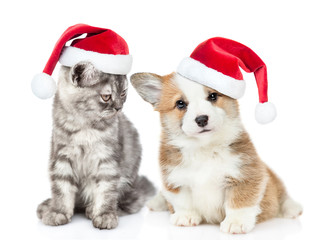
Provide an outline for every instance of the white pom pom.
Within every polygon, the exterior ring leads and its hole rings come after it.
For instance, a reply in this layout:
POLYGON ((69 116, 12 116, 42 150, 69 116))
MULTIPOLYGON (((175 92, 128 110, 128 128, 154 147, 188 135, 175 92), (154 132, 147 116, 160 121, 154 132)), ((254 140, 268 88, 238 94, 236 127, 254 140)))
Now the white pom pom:
POLYGON ((45 73, 39 73, 41 74, 37 74, 32 80, 31 84, 32 92, 33 92, 35 96, 39 97, 41 99, 46 99, 51 97, 55 94, 56 88, 56 84, 53 78, 49 75, 45 73))
POLYGON ((276 114, 277 116, 275 105, 270 102, 264 102, 266 103, 261 103, 257 104, 255 111, 255 117, 258 123, 262 124, 266 124, 271 122, 276 118, 276 114))

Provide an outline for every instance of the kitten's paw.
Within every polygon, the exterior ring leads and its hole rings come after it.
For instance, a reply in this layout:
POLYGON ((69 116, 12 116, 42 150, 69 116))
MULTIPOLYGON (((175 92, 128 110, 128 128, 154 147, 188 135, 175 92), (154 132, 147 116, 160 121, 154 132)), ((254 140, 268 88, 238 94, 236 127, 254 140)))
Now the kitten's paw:
POLYGON ((91 206, 87 206, 85 210, 85 214, 88 219, 92 220, 93 218, 93 207, 91 206))
POLYGON ((45 213, 44 211, 41 219, 43 223, 47 225, 54 226, 63 225, 69 223, 71 220, 72 215, 64 214, 59 212, 53 211, 46 211, 45 213))
POLYGON ((176 212, 173 214, 171 214, 170 219, 171 223, 177 226, 196 226, 200 224, 202 220, 201 216, 200 216, 194 212, 176 212))
POLYGON ((39 219, 42 219, 45 212, 48 212, 50 208, 51 199, 48 199, 46 200, 40 204, 39 205, 37 209, 37 215, 39 219))
POLYGON ((159 193, 147 202, 146 205, 151 211, 167 211, 168 209, 167 201, 165 199, 161 192, 159 192, 159 193))
POLYGON ((117 227, 118 223, 118 217, 116 214, 112 213, 106 213, 101 215, 93 217, 93 218, 92 222, 94 227, 101 229, 112 229, 117 227))

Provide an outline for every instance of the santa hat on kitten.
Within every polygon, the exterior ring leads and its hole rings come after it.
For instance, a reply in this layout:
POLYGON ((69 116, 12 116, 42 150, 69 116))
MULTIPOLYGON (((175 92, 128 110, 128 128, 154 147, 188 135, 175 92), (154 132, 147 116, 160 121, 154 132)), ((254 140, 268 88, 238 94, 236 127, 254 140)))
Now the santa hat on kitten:
POLYGON ((208 40, 198 45, 196 49, 192 52, 191 56, 182 60, 177 70, 178 73, 187 78, 194 81, 214 89, 227 96, 237 99, 243 96, 245 89, 245 83, 240 68, 249 73, 253 72, 254 73, 258 89, 259 99, 259 103, 256 107, 255 113, 255 117, 258 122, 262 124, 268 123, 274 120, 276 116, 276 109, 274 105, 268 101, 268 97, 267 90, 268 86, 266 65, 256 53, 246 46, 232 40, 219 37, 208 39, 208 40))
POLYGON ((33 79, 31 85, 33 93, 38 97, 42 99, 46 99, 51 97, 55 94, 56 88, 56 84, 51 75, 53 72, 58 61, 64 66, 72 67, 79 62, 84 61, 89 61, 99 70, 106 73, 125 75, 130 72, 132 61, 132 57, 129 53, 128 45, 124 39, 112 30, 90 26, 85 24, 78 24, 68 28, 62 35, 57 42, 47 63, 42 73, 36 75, 33 79), (85 38, 74 39, 83 34, 87 34, 85 38), (74 38, 70 46, 66 46, 66 43, 74 38))

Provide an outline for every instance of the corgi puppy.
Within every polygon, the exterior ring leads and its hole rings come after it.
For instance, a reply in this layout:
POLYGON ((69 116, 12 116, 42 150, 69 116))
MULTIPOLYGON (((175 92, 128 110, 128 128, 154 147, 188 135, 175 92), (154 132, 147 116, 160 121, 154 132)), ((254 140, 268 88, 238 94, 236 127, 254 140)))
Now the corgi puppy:
POLYGON ((288 195, 282 182, 266 164, 260 159, 248 134, 242 125, 237 101, 215 90, 188 79, 177 73, 173 73, 165 76, 149 73, 136 73, 131 78, 131 82, 141 97, 146 101, 152 104, 155 110, 159 112, 162 127, 159 162, 163 186, 163 190, 148 203, 148 207, 152 210, 160 211, 169 209, 171 213, 170 219, 171 223, 177 226, 195 226, 201 223, 220 223, 220 230, 227 233, 246 233, 252 230, 256 223, 275 217, 295 218, 302 213, 302 207, 288 195))

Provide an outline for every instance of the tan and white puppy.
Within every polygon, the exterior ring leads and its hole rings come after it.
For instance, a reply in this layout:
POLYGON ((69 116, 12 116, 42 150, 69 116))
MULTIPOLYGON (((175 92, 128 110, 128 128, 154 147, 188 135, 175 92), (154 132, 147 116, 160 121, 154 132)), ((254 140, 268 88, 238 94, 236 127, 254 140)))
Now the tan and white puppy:
POLYGON ((157 211, 169 209, 172 214, 170 219, 172 223, 178 226, 195 226, 203 222, 210 223, 220 223, 221 231, 229 233, 246 233, 252 230, 256 223, 275 217, 295 218, 302 213, 302 206, 289 197, 281 181, 260 159, 250 139, 241 122, 237 100, 221 94, 212 89, 187 79, 176 73, 164 76, 148 73, 138 73, 131 76, 131 82, 142 98, 152 104, 160 114, 162 129, 159 161, 163 184, 162 192, 160 193, 147 204, 149 208, 157 211))

